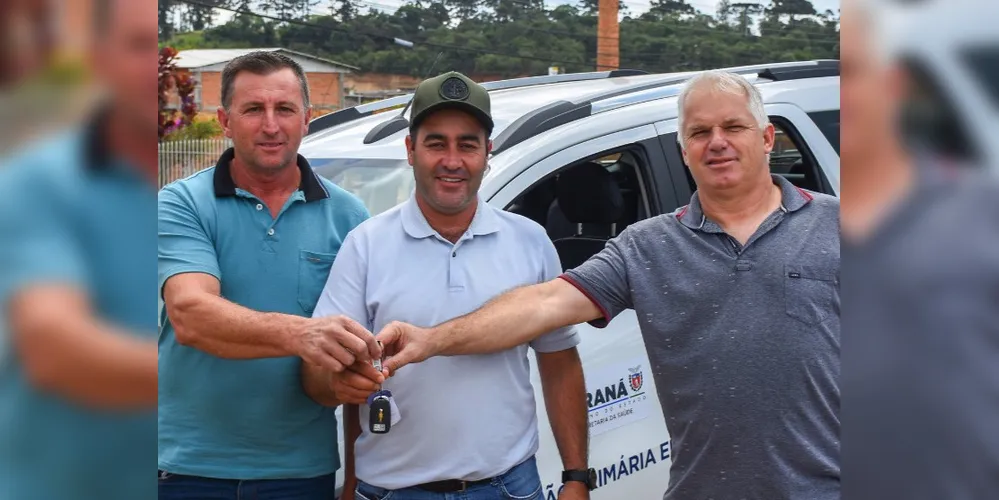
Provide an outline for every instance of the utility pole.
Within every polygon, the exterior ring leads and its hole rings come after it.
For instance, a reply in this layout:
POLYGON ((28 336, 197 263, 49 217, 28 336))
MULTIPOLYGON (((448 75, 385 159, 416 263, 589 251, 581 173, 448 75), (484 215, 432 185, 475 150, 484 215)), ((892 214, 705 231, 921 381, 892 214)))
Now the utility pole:
POLYGON ((614 70, 619 68, 619 27, 618 18, 619 0, 598 0, 598 18, 597 61, 596 71, 614 70))

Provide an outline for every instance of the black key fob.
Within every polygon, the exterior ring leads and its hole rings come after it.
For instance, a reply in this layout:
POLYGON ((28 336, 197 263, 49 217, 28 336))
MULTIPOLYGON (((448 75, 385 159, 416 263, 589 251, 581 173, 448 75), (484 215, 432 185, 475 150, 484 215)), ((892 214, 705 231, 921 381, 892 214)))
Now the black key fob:
POLYGON ((391 427, 391 405, 388 397, 384 396, 376 396, 371 403, 369 407, 369 428, 371 433, 378 434, 383 434, 388 433, 391 427))

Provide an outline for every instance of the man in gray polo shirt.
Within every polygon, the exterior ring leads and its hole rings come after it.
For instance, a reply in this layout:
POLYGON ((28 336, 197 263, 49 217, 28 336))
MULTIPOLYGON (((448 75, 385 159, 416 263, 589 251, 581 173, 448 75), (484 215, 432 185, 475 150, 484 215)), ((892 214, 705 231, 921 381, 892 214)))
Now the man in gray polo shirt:
POLYGON ((838 430, 839 312, 839 204, 835 198, 804 191, 769 173, 767 157, 774 143, 774 129, 768 120, 758 91, 739 75, 709 71, 691 80, 679 98, 679 127, 684 157, 699 188, 687 207, 631 225, 590 260, 553 281, 508 292, 476 312, 429 329, 398 323, 387 326, 377 336, 387 353, 386 374, 397 372, 403 365, 436 356, 492 352, 525 342, 551 329, 587 321, 600 328, 626 308, 636 309, 675 451, 666 499, 787 499, 830 500, 839 498, 838 430))
MULTIPOLYGON (((543 332, 536 338, 487 355, 440 358, 404 369, 406 376, 387 381, 381 389, 390 391, 396 405, 388 434, 372 434, 368 418, 378 415, 366 400, 379 386, 353 370, 371 369, 367 362, 333 378, 318 367, 307 366, 303 376, 307 393, 320 402, 351 402, 345 410, 346 496, 359 499, 442 500, 460 497, 468 500, 539 499, 543 491, 534 457, 539 447, 536 405, 527 356, 529 346, 536 352, 546 407, 565 469, 577 471, 586 479, 588 426, 584 383, 575 328, 565 325, 543 332)), ((407 154, 415 175, 416 191, 408 201, 361 224, 347 236, 329 274, 329 279, 316 307, 315 316, 343 314, 372 330, 396 319, 429 326, 470 312, 505 290, 558 277, 562 271, 557 254, 543 227, 526 218, 490 206, 476 195, 487 167, 492 122, 488 91, 465 76, 453 72, 423 81, 414 94, 407 154)), ((563 491, 562 500, 585 500, 589 491, 583 482, 571 481, 563 491)))

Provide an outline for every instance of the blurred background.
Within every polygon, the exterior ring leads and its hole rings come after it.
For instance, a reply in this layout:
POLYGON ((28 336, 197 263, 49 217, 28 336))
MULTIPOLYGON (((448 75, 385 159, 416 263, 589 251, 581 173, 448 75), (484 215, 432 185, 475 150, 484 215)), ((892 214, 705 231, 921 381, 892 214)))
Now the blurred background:
POLYGON ((999 29, 999 2, 982 0, 912 1, 844 0, 841 35, 841 225, 842 231, 841 448, 843 499, 994 499, 999 491, 999 184, 999 29))
POLYGON ((411 91, 432 66, 462 70, 480 80, 618 68, 663 72, 788 60, 842 58, 843 312, 842 423, 844 498, 995 499, 999 488, 999 124, 999 3, 994 0, 842 0, 764 0, 760 1, 686 0, 450 0, 443 2, 384 0, 168 0, 154 4, 145 0, 3 0, 0 11, 0 500, 153 498, 155 459, 155 192, 164 182, 211 164, 225 143, 214 120, 219 68, 238 53, 255 48, 282 50, 312 64, 319 114, 411 91))

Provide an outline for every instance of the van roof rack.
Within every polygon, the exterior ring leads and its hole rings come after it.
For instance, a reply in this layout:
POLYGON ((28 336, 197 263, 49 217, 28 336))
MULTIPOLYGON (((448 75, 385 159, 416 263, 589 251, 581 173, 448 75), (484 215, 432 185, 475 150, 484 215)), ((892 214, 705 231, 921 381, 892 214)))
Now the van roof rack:
MULTIPOLYGON (((608 71, 546 75, 484 82, 481 85, 488 90, 501 90, 546 84, 604 79, 631 76, 648 75, 646 71, 631 69, 619 69, 608 71)), ((372 115, 376 113, 406 104, 412 99, 412 93, 379 101, 347 108, 327 114, 310 121, 307 135, 339 125, 372 115)), ((381 137, 370 142, 378 141, 381 137)))
MULTIPOLYGON (((681 92, 680 85, 700 72, 691 73, 652 82, 641 82, 633 85, 583 97, 577 103, 564 100, 557 101, 526 114, 515 121, 493 140, 494 146, 492 154, 497 154, 540 133, 588 116, 625 106, 677 95, 681 92)), ((838 61, 802 61, 796 62, 754 65, 727 68, 723 70, 747 76, 751 75, 772 80, 830 76, 834 68, 838 75, 838 61)))
POLYGON ((840 76, 840 64, 839 60, 818 60, 814 66, 798 67, 777 67, 764 69, 758 73, 759 77, 769 79, 775 81, 785 81, 812 78, 840 76))

